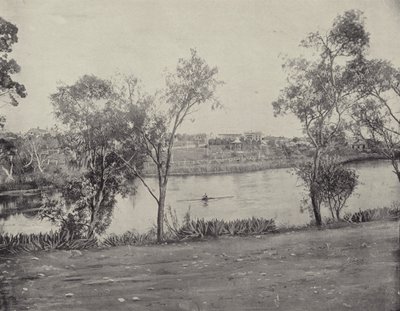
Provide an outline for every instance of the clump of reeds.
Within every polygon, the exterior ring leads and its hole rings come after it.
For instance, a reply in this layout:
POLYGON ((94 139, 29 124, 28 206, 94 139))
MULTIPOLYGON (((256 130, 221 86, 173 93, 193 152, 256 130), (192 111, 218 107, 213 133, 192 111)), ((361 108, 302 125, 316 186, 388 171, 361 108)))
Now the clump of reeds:
POLYGON ((260 235, 270 233, 276 231, 276 226, 273 219, 255 218, 254 216, 253 218, 232 220, 233 221, 227 221, 215 219, 211 220, 198 219, 189 221, 185 223, 175 232, 178 239, 186 239, 210 237, 217 237, 225 235, 260 235))
POLYGON ((400 218, 400 202, 397 202, 388 207, 361 210, 357 212, 353 213, 348 213, 343 216, 343 220, 352 223, 359 223, 379 220, 390 219, 396 220, 400 218))
POLYGON ((152 230, 146 233, 140 233, 133 231, 128 231, 120 235, 114 234, 109 235, 105 237, 102 241, 102 245, 109 247, 129 245, 144 245, 154 243, 156 236, 154 230, 152 230))
POLYGON ((19 233, 14 235, 5 233, 6 234, 0 234, 0 252, 16 253, 23 251, 29 252, 42 250, 63 249, 85 249, 94 247, 98 245, 98 242, 96 238, 84 239, 77 239, 70 237, 67 232, 54 232, 52 231, 48 233, 30 234, 19 233))

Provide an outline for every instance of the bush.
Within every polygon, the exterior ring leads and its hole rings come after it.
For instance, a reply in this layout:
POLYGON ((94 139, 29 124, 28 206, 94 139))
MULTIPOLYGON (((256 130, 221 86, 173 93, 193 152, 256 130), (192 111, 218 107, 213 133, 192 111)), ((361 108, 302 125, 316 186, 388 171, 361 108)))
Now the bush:
POLYGON ((256 218, 252 218, 239 220, 227 221, 215 219, 211 220, 197 219, 186 222, 176 233, 176 237, 180 239, 214 237, 218 237, 224 235, 256 235, 265 234, 273 232, 276 232, 276 226, 273 219, 256 218))
POLYGON ((72 249, 84 249, 94 247, 98 245, 97 239, 74 239, 69 236, 67 232, 50 232, 43 234, 18 234, 14 235, 8 234, 4 234, 0 235, 0 253, 16 253, 24 251, 29 252, 42 250, 65 249, 71 250, 72 249))
POLYGON ((112 234, 104 238, 103 242, 102 240, 102 245, 109 247, 121 246, 128 245, 143 245, 152 243, 156 241, 156 235, 154 230, 149 231, 149 232, 142 234, 139 233, 134 231, 130 231, 126 232, 121 235, 112 234))
POLYGON ((324 157, 321 161, 317 171, 317 175, 314 181, 315 168, 313 163, 309 162, 298 167, 296 173, 303 181, 311 197, 312 189, 319 207, 322 205, 328 208, 331 213, 333 219, 340 220, 340 213, 345 206, 348 199, 350 197, 357 186, 358 181, 358 176, 353 169, 351 169, 340 164, 338 158, 332 157, 324 157))
POLYGON ((348 213, 344 215, 343 220, 352 223, 359 223, 379 220, 390 219, 400 219, 400 203, 397 202, 388 207, 369 209, 364 210, 353 213, 348 213))

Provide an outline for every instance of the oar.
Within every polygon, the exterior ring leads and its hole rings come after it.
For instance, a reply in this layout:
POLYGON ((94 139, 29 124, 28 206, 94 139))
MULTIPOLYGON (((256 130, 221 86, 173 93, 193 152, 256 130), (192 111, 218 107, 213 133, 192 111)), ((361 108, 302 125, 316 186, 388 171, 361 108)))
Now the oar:
POLYGON ((201 198, 199 199, 195 199, 181 200, 177 200, 178 202, 187 201, 205 201, 212 200, 223 199, 228 198, 232 198, 235 196, 222 196, 218 197, 209 197, 206 199, 201 198))

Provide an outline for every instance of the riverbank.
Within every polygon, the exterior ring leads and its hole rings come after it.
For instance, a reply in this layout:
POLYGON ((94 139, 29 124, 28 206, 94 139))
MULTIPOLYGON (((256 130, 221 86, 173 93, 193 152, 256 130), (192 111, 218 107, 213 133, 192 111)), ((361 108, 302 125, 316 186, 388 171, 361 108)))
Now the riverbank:
POLYGON ((119 247, 97 250, 40 252, 34 254, 23 254, 3 259, 1 279, 6 282, 9 293, 3 292, 3 306, 9 306, 4 310, 149 310, 239 310, 396 310, 400 307, 399 268, 399 221, 379 221, 333 229, 320 230, 312 229, 306 231, 247 237, 228 237, 200 242, 178 243, 138 247, 119 247))
MULTIPOLYGON (((206 175, 227 174, 253 172, 271 169, 290 168, 300 165, 310 160, 310 158, 303 156, 298 156, 294 157, 267 158, 256 160, 252 160, 241 158, 225 160, 221 159, 222 160, 182 161, 173 163, 170 172, 170 176, 191 176, 206 175)), ((386 159, 382 155, 370 153, 360 153, 356 154, 346 155, 340 156, 341 162, 345 164, 357 162, 386 159)), ((156 177, 156 171, 154 167, 146 167, 143 174, 147 177, 156 177)))

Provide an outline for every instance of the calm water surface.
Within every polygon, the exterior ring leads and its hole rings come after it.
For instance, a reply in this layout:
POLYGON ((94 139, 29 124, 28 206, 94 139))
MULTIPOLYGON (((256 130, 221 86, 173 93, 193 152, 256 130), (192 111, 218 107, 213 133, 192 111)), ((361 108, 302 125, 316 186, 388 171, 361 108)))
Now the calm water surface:
MULTIPOLYGON (((170 177, 166 203, 175 210, 180 220, 189 208, 192 218, 216 218, 228 220, 255 216, 267 218, 275 218, 278 224, 299 225, 308 223, 310 219, 308 212, 301 213, 300 208, 300 203, 304 195, 302 186, 298 178, 287 169, 274 169, 263 171, 239 174, 202 176, 170 177), (233 197, 217 200, 211 200, 207 203, 191 200, 199 198, 205 193, 210 197, 229 196, 233 197)), ((355 193, 349 200, 345 211, 356 211, 364 209, 390 205, 393 201, 400 200, 400 185, 396 177, 392 172, 390 163, 386 161, 373 161, 354 164, 350 165, 358 172, 360 184, 355 193)), ((154 225, 157 213, 157 209, 155 201, 140 184, 136 195, 125 198, 119 198, 108 233, 120 233, 133 229, 140 231, 146 231, 154 225)), ((11 233, 25 232, 30 233, 49 231, 52 227, 48 222, 37 220, 32 212, 26 212, 7 216, 0 219, 0 230, 11 233)), ((8 206, 0 205, 0 212, 19 204, 11 201, 8 206)), ((156 179, 147 179, 151 186, 156 188, 156 179)), ((322 210, 323 216, 329 216, 327 210, 322 210)))

